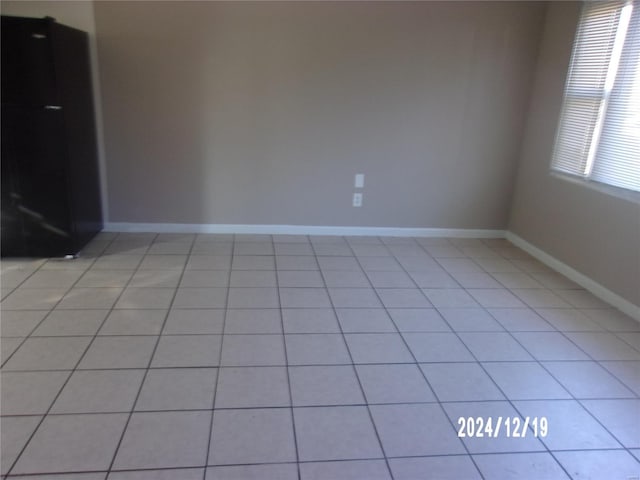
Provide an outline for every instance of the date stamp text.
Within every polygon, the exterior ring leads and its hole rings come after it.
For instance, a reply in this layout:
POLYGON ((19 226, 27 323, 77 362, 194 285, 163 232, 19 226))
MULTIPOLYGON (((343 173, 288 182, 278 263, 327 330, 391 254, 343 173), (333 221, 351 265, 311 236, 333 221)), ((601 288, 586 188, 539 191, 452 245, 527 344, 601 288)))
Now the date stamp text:
POLYGON ((508 438, 524 438, 527 436, 531 436, 543 438, 548 435, 549 427, 547 417, 505 417, 499 416, 497 417, 460 417, 457 419, 458 431, 458 437, 463 438, 497 438, 500 436, 508 438))

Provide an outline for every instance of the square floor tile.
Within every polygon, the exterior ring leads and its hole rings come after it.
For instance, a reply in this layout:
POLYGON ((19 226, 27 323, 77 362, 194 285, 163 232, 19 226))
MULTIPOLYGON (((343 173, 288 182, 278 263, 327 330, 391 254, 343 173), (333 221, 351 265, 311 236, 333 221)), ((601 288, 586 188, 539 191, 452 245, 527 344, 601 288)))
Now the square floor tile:
POLYGON ((98 335, 159 335, 162 329, 167 314, 166 310, 113 310, 109 315, 99 331, 98 335))
POLYGON ((84 369, 95 369, 102 368, 106 369, 123 368, 147 368, 157 340, 158 336, 119 336, 115 337, 98 337, 93 342, 77 368, 84 369))
POLYGON ((494 279, 491 275, 486 273, 472 272, 469 273, 465 272, 460 272, 456 273, 452 273, 452 275, 457 282, 463 287, 467 289, 500 289, 504 287, 494 279))
POLYGON ((548 435, 541 439, 550 450, 560 450, 612 448, 621 448, 621 444, 610 435, 578 402, 571 400, 559 400, 554 402, 543 401, 517 401, 513 403, 523 417, 546 417, 549 424, 548 435))
POLYGON ((279 309, 257 309, 231 309, 227 310, 225 325, 225 333, 232 334, 266 334, 273 333, 282 334, 282 321, 279 309))
POLYGON ((139 266, 139 270, 168 270, 172 269, 177 270, 182 270, 186 263, 187 255, 171 254, 154 254, 150 255, 145 255, 145 256, 139 266))
POLYGON ((589 360, 589 357, 562 334, 558 332, 514 332, 513 335, 518 342, 532 355, 539 360, 589 360))
POLYGON ((236 242, 234 248, 234 255, 274 255, 274 248, 272 242, 236 242))
POLYGON ((410 276, 418 287, 424 289, 451 288, 458 288, 460 286, 452 276, 443 269, 438 269, 429 271, 410 272, 410 276))
POLYGON ((491 308, 486 310, 508 331, 555 331, 555 328, 533 310, 528 308, 491 308))
POLYGON ((314 252, 312 248, 310 243, 276 243, 275 246, 275 251, 276 255, 294 255, 298 256, 305 255, 314 255, 314 252))
POLYGON ((353 460, 351 461, 323 462, 316 462, 302 463, 300 466, 301 476, 301 480, 317 480, 328 479, 359 480, 363 479, 372 480, 391 480, 388 468, 384 460, 353 460))
POLYGON ((11 355, 18 349, 24 339, 25 338, 11 337, 13 338, 4 337, 0 339, 0 354, 2 363, 8 360, 11 355))
POLYGON ((303 309, 282 309, 284 329, 285 333, 340 333, 340 327, 338 323, 333 309, 303 309))
POLYGON ((391 403, 434 402, 435 398, 422 374, 416 365, 399 365, 360 365, 356 367, 359 378, 369 404, 391 403))
POLYGON ((358 364, 369 363, 409 363, 414 362, 413 356, 407 348, 400 334, 388 333, 390 334, 376 334, 346 334, 345 338, 352 356, 354 363, 358 364))
POLYGON ((286 367, 224 367, 220 369, 216 393, 215 408, 244 408, 267 407, 281 407, 290 405, 288 380, 286 367))
POLYGON ((369 280, 365 274, 358 270, 325 270, 322 274, 326 283, 327 287, 334 288, 370 288, 371 286, 369 280))
POLYGON ((190 255, 186 267, 187 270, 231 270, 231 256, 226 254, 201 254, 199 255, 190 255))
POLYGON ((550 454, 541 452, 539 453, 515 453, 501 454, 479 455, 474 456, 475 461, 485 478, 512 480, 532 479, 541 480, 570 480, 562 468, 550 454))
POLYGON ((325 286, 323 278, 319 271, 311 270, 300 270, 282 271, 282 270, 278 272, 277 278, 279 287, 287 287, 322 288, 325 286))
POLYGON ((0 452, 0 473, 3 474, 7 473, 38 425, 42 417, 38 416, 18 416, 14 417, 4 417, 0 418, 0 442, 2 445, 0 452))
MULTIPOLYGON (((492 402, 444 403, 443 407, 451 421, 456 427, 456 435, 462 429, 465 434, 462 440, 470 453, 493 453, 546 451, 544 446, 530 431, 523 437, 517 437, 507 434, 505 424, 507 418, 512 422, 515 417, 521 417, 509 402, 496 401, 492 402), (467 431, 462 425, 461 421, 465 421, 469 418, 475 419, 479 417, 487 421, 491 417, 493 432, 493 436, 472 436, 466 435, 467 431), (498 430, 498 424, 501 419, 502 428, 498 430)), ((524 420, 520 418, 520 425, 524 425, 524 420)))
POLYGON ((49 408, 69 376, 70 372, 65 371, 61 372, 3 372, 0 377, 0 415, 16 415, 45 414, 49 408))
POLYGON ((505 288, 544 288, 544 285, 527 273, 521 272, 506 272, 504 273, 494 273, 493 275, 505 288))
POLYGON ((329 293, 332 302, 335 308, 381 308, 382 304, 379 299, 377 293, 372 288, 330 288, 329 293))
POLYGON ((635 362, 631 361, 613 361, 609 362, 600 362, 600 365, 605 368, 608 372, 612 374, 628 388, 630 389, 640 396, 640 361, 635 362))
POLYGON ((149 410, 181 410, 212 409, 217 372, 216 368, 178 368, 174 369, 150 369, 146 376, 136 404, 136 410, 140 411, 149 410))
POLYGON ((421 364, 420 366, 440 401, 444 402, 451 401, 468 401, 501 400, 505 398, 492 380, 481 367, 478 363, 438 363, 436 364, 421 364))
MULTIPOLYGON (((108 310, 53 310, 33 333, 33 336, 94 336, 109 312, 108 310)), ((2 312, 3 317, 8 313, 14 312, 2 312)))
POLYGON ((200 288, 212 288, 216 287, 221 288, 229 287, 229 281, 230 273, 225 270, 186 270, 182 275, 180 283, 180 287, 185 288, 193 287, 200 288))
POLYGON ((321 256, 316 258, 320 269, 324 273, 330 271, 362 271, 360 264, 363 259, 358 260, 354 257, 344 256, 321 256))
POLYGON ((530 399, 566 399, 572 397, 554 378, 537 363, 533 362, 491 362, 484 364, 484 367, 489 374, 509 399, 515 400, 530 399))
POLYGON ((86 337, 37 337, 33 338, 27 338, 22 345, 4 365, 4 369, 8 371, 13 370, 64 370, 73 369, 89 344, 92 338, 86 337))
POLYGON ((373 418, 385 452, 388 457, 450 454, 465 453, 463 445, 457 437, 456 432, 439 405, 435 404, 412 404, 410 405, 374 405, 370 407, 373 418))
POLYGON ((271 255, 234 255, 232 263, 232 270, 275 270, 275 257, 271 255))
POLYGON ((108 309, 112 307, 122 292, 122 288, 81 288, 77 287, 70 290, 64 297, 57 306, 59 309, 108 309))
POLYGON ((218 366, 219 362, 222 336, 218 335, 176 335, 172 336, 161 336, 154 355, 151 365, 153 367, 209 367, 218 366))
POLYGON ((571 308, 571 305, 553 292, 545 289, 512 289, 511 291, 525 303, 532 308, 571 308))
POLYGON ((393 458, 389 459, 389 464, 395 480, 415 480, 421 478, 427 472, 434 478, 441 480, 479 480, 482 478, 468 455, 450 455, 448 456, 417 457, 411 458, 393 458))
POLYGON ((2 311, 9 310, 48 310, 52 308, 62 299, 66 292, 66 289, 52 288, 44 288, 40 289, 16 289, 1 301, 1 305, 2 311))
POLYGON ((416 288, 378 288, 376 291, 380 298, 385 308, 427 308, 432 306, 431 304, 420 290, 416 288))
POLYGON ((408 274, 404 272, 371 271, 371 272, 366 273, 371 283, 374 288, 415 288, 416 284, 408 274))
POLYGON ((177 270, 139 270, 135 272, 128 284, 129 287, 160 288, 173 288, 177 287, 181 280, 182 270, 177 270))
POLYGON ((228 304, 228 308, 280 308, 278 290, 275 288, 232 288, 229 289, 228 304))
POLYGON ((628 480, 638 478, 640 471, 640 462, 627 452, 620 450, 612 450, 608 451, 603 451, 555 452, 554 454, 559 462, 573 478, 579 479, 584 478, 594 479, 617 478, 628 480))
POLYGON ((582 405, 598 419, 617 439, 621 443, 627 448, 640 448, 640 400, 636 399, 630 399, 628 400, 587 400, 582 402, 582 405))
POLYGON ((298 480, 298 471, 297 464, 272 464, 250 465, 207 467, 206 480, 279 480, 298 480))
POLYGON ((201 466, 205 464, 206 458, 207 441, 209 436, 211 411, 192 411, 188 412, 133 412, 114 461, 114 469, 134 469, 176 467, 201 466))
MULTIPOLYGON (((349 259, 349 263, 345 263, 345 265, 351 265, 356 270, 360 270, 360 265, 363 270, 367 272, 380 271, 402 271, 402 267, 397 260, 391 257, 360 257, 357 261, 354 259, 349 259)), ((319 259, 322 267, 323 260, 319 259)))
POLYGON ((83 270, 63 270, 59 271, 53 270, 38 270, 19 286, 21 288, 70 288, 80 277, 84 273, 83 270))
POLYGON ((494 332, 462 332, 459 334, 461 339, 479 361, 513 361, 532 360, 532 357, 508 333, 494 332))
POLYGON ((343 364, 351 364, 351 359, 341 334, 301 334, 299 335, 285 335, 288 363, 290 365, 320 365, 343 364))
POLYGON ((327 308, 331 307, 331 303, 329 299, 326 289, 322 288, 280 288, 280 300, 283 308, 327 308))
POLYGON ((433 332, 435 333, 403 333, 403 336, 411 351, 418 362, 458 362, 473 361, 474 359, 465 346, 454 333, 433 332))
POLYGON ((438 311, 444 318, 454 331, 501 331, 505 330, 501 326, 486 310, 479 308, 440 308, 438 311))
POLYGON ((227 288, 178 288, 173 303, 173 308, 186 308, 205 309, 226 308, 227 288))
POLYGON ((14 311, 2 311, 2 314, 0 318, 0 334, 3 337, 25 337, 29 335, 44 318, 48 313, 45 311, 39 311, 18 310, 14 311))
POLYGON ((163 334, 221 334, 223 330, 223 324, 225 320, 225 311, 222 309, 172 309, 169 313, 168 317, 163 329, 163 334))
POLYGON ((104 370, 100 371, 75 371, 56 400, 51 410, 52 413, 90 413, 129 412, 132 408, 144 375, 144 370, 104 370))
POLYGON ((438 308, 442 307, 447 308, 455 308, 478 307, 479 305, 464 289, 444 288, 436 289, 430 288, 428 289, 423 289, 424 294, 433 305, 438 308))
POLYGON ((452 331, 437 310, 432 308, 421 309, 403 308, 397 309, 386 309, 400 332, 437 332, 452 331))
POLYGON ((470 259, 464 258, 438 258, 437 261, 440 266, 450 273, 483 273, 483 270, 477 263, 470 259))
POLYGON ((337 309, 336 313, 344 333, 367 333, 372 332, 376 333, 395 332, 397 331, 388 314, 384 309, 337 309))
POLYGON ((284 345, 284 341, 282 335, 232 335, 228 334, 224 336, 222 351, 222 366, 282 366, 286 365, 284 345))
POLYGON ((570 339, 588 354, 596 360, 640 360, 640 352, 636 350, 612 333, 596 332, 567 332, 566 336, 570 339))
POLYGON ((175 289, 171 288, 152 288, 128 287, 123 292, 115 306, 118 309, 168 309, 171 303, 175 293, 175 289))
POLYGON ((544 367, 572 394, 578 399, 585 398, 625 398, 633 397, 633 393, 627 388, 616 378, 595 362, 543 362, 544 367))
POLYGON ((382 458, 383 456, 373 425, 366 407, 356 406, 346 406, 342 407, 308 407, 294 408, 295 428, 300 461, 327 460, 338 460, 372 458, 382 458))
POLYGON ((353 366, 302 366, 302 367, 289 367, 289 373, 291 385, 291 392, 294 406, 312 406, 341 405, 364 404, 364 399, 353 366))
POLYGON ((209 465, 230 465, 287 462, 296 461, 296 454, 291 413, 290 409, 274 408, 264 409, 214 410, 213 427, 211 436, 209 461, 209 465))
POLYGON ((619 332, 640 331, 640 323, 634 319, 613 308, 607 309, 581 309, 580 311, 607 330, 615 332, 619 332))
POLYGON ((468 293, 481 305, 486 308, 523 308, 527 306, 507 289, 468 289, 468 293))
POLYGON ((319 270, 319 266, 315 256, 308 256, 304 255, 298 256, 290 256, 276 256, 276 264, 278 270, 289 270, 302 271, 309 270, 307 271, 319 270))
POLYGON ((40 426, 16 464, 12 472, 18 474, 59 472, 98 471, 107 469, 111 462, 127 420, 128 414, 98 414, 86 415, 75 415, 47 416, 40 426))

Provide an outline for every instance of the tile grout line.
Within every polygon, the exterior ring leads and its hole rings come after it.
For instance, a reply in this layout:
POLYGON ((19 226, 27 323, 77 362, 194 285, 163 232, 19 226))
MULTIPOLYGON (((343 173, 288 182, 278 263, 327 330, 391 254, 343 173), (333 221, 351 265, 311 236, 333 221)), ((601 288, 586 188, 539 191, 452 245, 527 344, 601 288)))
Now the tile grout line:
MULTIPOLYGON (((220 338, 220 351, 218 355, 218 365, 211 406, 211 414, 205 459, 205 463, 203 473, 203 480, 206 480, 207 471, 209 464, 213 434, 215 407, 218 391, 218 387, 222 370, 222 358, 224 346, 226 323, 228 312, 231 278, 233 267, 233 260, 231 260, 228 272, 223 321, 220 338)), ((235 234, 233 237, 234 240, 231 244, 231 259, 233 259, 235 248, 235 234)))
POLYGON ((292 431, 294 443, 297 476, 298 480, 301 480, 300 455, 298 444, 294 411, 294 406, 292 389, 291 384, 290 368, 288 358, 288 354, 284 324, 284 318, 282 310, 282 304, 280 290, 280 283, 275 255, 275 243, 273 247, 274 255, 274 260, 276 288, 279 308, 278 310, 282 332, 282 340, 285 359, 285 370, 287 378, 287 382, 290 406, 289 408, 292 425, 292 431))

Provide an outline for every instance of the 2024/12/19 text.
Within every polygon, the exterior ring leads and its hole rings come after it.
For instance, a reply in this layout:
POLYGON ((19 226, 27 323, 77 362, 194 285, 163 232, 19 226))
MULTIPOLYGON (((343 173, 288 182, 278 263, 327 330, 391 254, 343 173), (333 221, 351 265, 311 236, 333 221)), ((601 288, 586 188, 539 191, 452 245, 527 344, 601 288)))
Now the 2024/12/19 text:
POLYGON ((544 438, 548 435, 549 424, 546 417, 504 417, 500 416, 496 418, 490 417, 460 417, 457 419, 458 431, 458 437, 463 438, 496 438, 501 435, 508 438, 524 438, 528 435, 544 438))

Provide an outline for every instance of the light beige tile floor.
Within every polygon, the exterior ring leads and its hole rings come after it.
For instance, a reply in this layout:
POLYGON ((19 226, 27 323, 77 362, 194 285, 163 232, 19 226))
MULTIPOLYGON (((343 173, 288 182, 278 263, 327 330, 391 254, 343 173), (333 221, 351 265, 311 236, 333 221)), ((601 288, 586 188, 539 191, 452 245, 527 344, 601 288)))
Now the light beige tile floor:
POLYGON ((78 259, 2 259, 1 324, 2 347, 0 476, 8 478, 91 480, 350 479, 631 479, 640 477, 640 324, 612 308, 504 240, 370 237, 101 233, 78 259), (458 436, 476 426, 484 419, 483 436, 458 436), (520 439, 514 435, 516 422, 523 422, 530 422, 520 439), (548 431, 542 437, 539 422, 544 417, 548 431))

